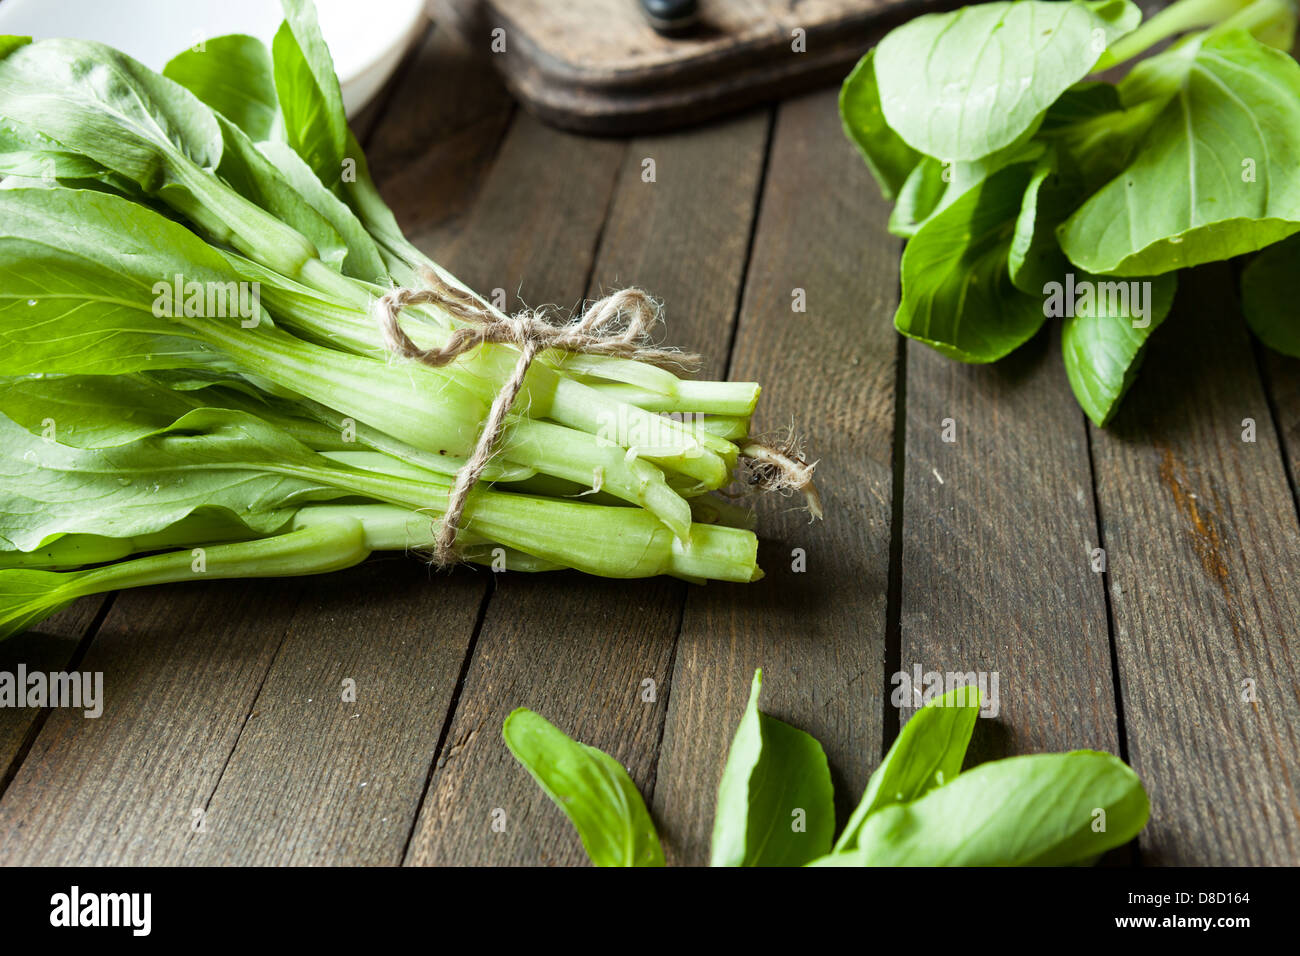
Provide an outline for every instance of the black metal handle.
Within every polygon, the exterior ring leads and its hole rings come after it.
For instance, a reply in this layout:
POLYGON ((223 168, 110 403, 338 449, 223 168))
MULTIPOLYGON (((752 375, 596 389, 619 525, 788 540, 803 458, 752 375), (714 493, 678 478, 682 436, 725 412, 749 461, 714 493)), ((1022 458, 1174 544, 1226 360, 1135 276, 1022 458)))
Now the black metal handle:
POLYGON ((688 32, 695 26, 698 16, 698 0, 639 0, 644 15, 654 30, 664 36, 680 36, 688 32))

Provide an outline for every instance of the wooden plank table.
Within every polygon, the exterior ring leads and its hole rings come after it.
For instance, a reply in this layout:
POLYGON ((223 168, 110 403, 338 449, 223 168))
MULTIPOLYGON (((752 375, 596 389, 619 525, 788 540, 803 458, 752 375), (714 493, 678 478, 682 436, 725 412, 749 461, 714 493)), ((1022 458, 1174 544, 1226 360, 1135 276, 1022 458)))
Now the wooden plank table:
POLYGON ((707 375, 763 382, 760 427, 802 426, 818 466, 827 520, 814 526, 779 498, 760 507, 764 581, 748 586, 515 575, 465 568, 444 574, 392 554, 332 576, 301 580, 216 582, 133 592, 79 603, 0 650, 0 667, 103 671, 107 701, 97 720, 64 710, 0 710, 0 864, 578 864, 585 860, 569 825, 504 749, 500 723, 514 706, 528 706, 625 764, 649 801, 673 864, 706 863, 716 782, 755 667, 765 668, 765 709, 815 734, 827 749, 843 818, 908 712, 891 704, 891 674, 910 669, 998 672, 1000 713, 977 727, 974 758, 1090 746, 1121 753, 1145 779, 1155 810, 1130 859, 1145 864, 1300 863, 1300 654, 1293 645, 1300 607, 1296 474, 1300 466, 1300 364, 1258 351, 1242 328, 1227 268, 1205 268, 1190 278, 1117 422, 1102 432, 1072 402, 1051 332, 997 367, 963 367, 893 333, 899 242, 885 230, 888 209, 840 129, 831 89, 684 132, 634 139, 586 139, 553 130, 513 106, 483 57, 446 32, 432 30, 358 128, 384 191, 415 242, 478 289, 566 305, 624 283, 648 287, 667 302, 671 341, 709 356, 707 375), (1240 439, 1245 418, 1256 421, 1255 442, 1240 439), (807 312, 792 310, 794 290, 804 290, 807 312))

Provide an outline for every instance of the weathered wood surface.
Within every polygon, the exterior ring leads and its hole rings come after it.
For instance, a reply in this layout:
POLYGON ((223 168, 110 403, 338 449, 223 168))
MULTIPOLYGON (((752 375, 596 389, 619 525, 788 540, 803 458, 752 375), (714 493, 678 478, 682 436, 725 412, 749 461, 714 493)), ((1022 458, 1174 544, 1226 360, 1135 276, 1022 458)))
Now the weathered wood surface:
POLYGON ((697 588, 688 594, 652 807, 672 861, 693 864, 707 863, 716 785, 756 667, 764 668, 764 710, 815 735, 826 749, 845 816, 881 753, 881 701, 892 487, 891 458, 896 342, 889 320, 896 303, 896 243, 885 231, 886 214, 857 155, 841 141, 833 90, 788 102, 777 113, 729 377, 765 383, 758 428, 780 432, 793 423, 804 430, 821 474, 836 476, 821 483, 827 519, 813 526, 794 500, 768 501, 760 510, 762 583, 745 588, 697 588), (807 312, 794 312, 795 290, 806 292, 807 312), (796 571, 796 548, 803 552, 807 570, 796 571), (862 202, 842 203, 844 194, 855 194, 862 202))
MULTIPOLYGON (((54 672, 69 668, 76 659, 78 650, 93 633, 99 614, 110 598, 101 596, 80 599, 71 606, 41 623, 35 630, 11 639, 0 647, 0 670, 15 673, 18 663, 33 671, 54 672)), ((48 713, 48 709, 37 707, 0 707, 0 794, 15 773, 35 735, 48 713)))
POLYGON ((1153 797, 1153 819, 1140 838, 1143 862, 1155 864, 1300 863, 1300 672, 1294 638, 1300 617, 1300 532, 1273 421, 1248 336, 1235 308, 1231 271, 1225 267, 1206 267, 1184 278, 1173 313, 1156 336, 1148 363, 1112 427, 1092 432, 1103 535, 1109 558, 1109 578, 1129 757, 1153 797), (1244 420, 1255 421, 1255 441, 1243 441, 1244 420))
MULTIPOLYGON (((1117 752, 1119 745, 1103 578, 1094 569, 1092 553, 1099 546, 1085 420, 1068 387, 1056 335, 1044 334, 996 366, 968 366, 948 360, 928 348, 909 343, 906 403, 906 470, 902 522, 901 672, 987 675, 991 719, 979 722, 969 758, 977 761, 1020 753, 1090 748, 1117 752)), ((900 682, 896 690, 911 697, 910 685, 900 682)), ((915 699, 906 702, 906 717, 914 712, 915 699)))
POLYGON ((648 800, 673 863, 706 863, 717 779, 756 666, 765 668, 764 709, 817 735, 829 755, 843 817, 903 718, 889 700, 895 670, 998 671, 1000 715, 978 727, 974 757, 1091 745, 1128 754, 1153 796, 1154 816, 1139 845, 1143 864, 1300 862, 1297 625, 1300 536, 1294 487, 1300 461, 1300 364, 1254 350, 1236 316, 1225 269, 1191 277, 1122 414, 1105 432, 1088 426, 1070 398, 1052 335, 992 369, 955 365, 893 333, 899 243, 884 230, 888 211, 840 130, 832 90, 681 134, 595 141, 553 131, 512 106, 490 66, 443 33, 433 33, 361 125, 380 184, 416 242, 480 290, 568 306, 621 284, 641 284, 666 300, 670 341, 709 355, 708 375, 763 382, 759 429, 803 428, 818 466, 828 520, 811 527, 792 501, 765 502, 759 514, 765 580, 749 587, 459 571, 439 574, 397 555, 319 579, 196 584, 80 602, 30 635, 0 645, 0 667, 103 671, 106 709, 96 720, 65 710, 0 710, 0 863, 582 863, 571 827, 505 751, 499 728, 512 707, 528 706, 625 763, 648 800), (1257 423, 1254 443, 1240 440, 1244 418, 1257 423), (1091 567, 1095 547, 1106 550, 1105 574, 1091 567), (953 418, 956 442, 943 442, 943 419, 953 418))
POLYGON ((302 583, 271 582, 176 585, 160 593, 144 590, 118 595, 77 669, 104 674, 103 716, 91 720, 70 709, 52 709, 0 801, 0 842, 5 862, 27 864, 134 864, 176 862, 189 839, 195 810, 202 810, 214 790, 302 593, 302 583))

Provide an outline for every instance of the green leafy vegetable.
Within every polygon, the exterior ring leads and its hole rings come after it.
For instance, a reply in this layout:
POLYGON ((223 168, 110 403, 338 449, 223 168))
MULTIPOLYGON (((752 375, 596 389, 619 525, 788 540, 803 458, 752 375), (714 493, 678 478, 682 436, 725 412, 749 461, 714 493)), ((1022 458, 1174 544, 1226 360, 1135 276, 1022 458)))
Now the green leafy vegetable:
POLYGON ((19 633, 78 598, 124 588, 179 582, 228 578, 293 576, 330 572, 357 564, 369 555, 360 521, 336 518, 330 522, 254 541, 214 545, 200 549, 170 552, 79 571, 0 570, 0 639, 19 633))
POLYGON ((1086 76, 1112 40, 1132 30, 1140 20, 1140 10, 1127 0, 1044 2, 1038 0, 969 5, 951 13, 923 15, 889 33, 876 49, 876 75, 882 112, 890 128, 917 152, 945 160, 975 160, 1010 145, 1038 124, 1047 108, 1071 85, 1086 76))
POLYGON ((845 132, 856 145, 887 199, 895 198, 922 155, 909 146, 889 127, 883 116, 873 62, 875 50, 866 54, 845 81, 840 94, 840 111, 845 132))
POLYGON ((1243 312, 1253 332, 1267 347, 1286 355, 1300 358, 1300 314, 1297 310, 1295 293, 1292 287, 1300 271, 1300 237, 1292 237, 1263 251, 1246 266, 1241 277, 1243 312))
MULTIPOLYGON (((1137 836, 1149 818, 1149 800, 1136 774, 1113 755, 1088 750, 1017 757, 986 763, 962 774, 961 767, 981 708, 978 688, 959 686, 925 704, 906 725, 871 779, 858 807, 829 853, 834 825, 830 776, 822 749, 813 738, 762 713, 757 706, 762 671, 758 671, 724 770, 714 822, 712 862, 715 866, 799 865, 830 866, 1013 866, 1086 864, 1137 836), (808 825, 806 832, 790 828, 792 819, 808 825)), ((635 786, 618 763, 597 750, 574 742, 531 711, 515 710, 503 729, 510 749, 577 827, 589 855, 597 865, 663 864, 657 836, 635 786)))
POLYGON ((913 801, 889 805, 867 817, 858 835, 857 848, 818 860, 816 865, 889 866, 1021 866, 1070 865, 1088 862, 1134 838, 1149 818, 1149 800, 1137 776, 1115 756, 1093 751, 1014 757, 982 765, 913 801))
POLYGON ((169 61, 162 74, 184 87, 256 142, 283 138, 283 122, 279 112, 271 57, 265 45, 254 37, 243 35, 229 35, 207 39, 201 46, 184 51, 169 61))
POLYGON ((903 295, 894 323, 900 332, 929 344, 947 356, 970 362, 991 362, 1004 356, 1030 339, 1045 319, 1042 301, 1015 289, 1007 265, 1023 194, 1032 174, 1032 166, 1020 164, 1002 170, 969 191, 942 212, 929 219, 905 248, 902 264, 903 295))
MULTIPOLYGON (((922 16, 892 31, 860 61, 843 85, 839 102, 843 124, 888 198, 897 199, 889 229, 909 240, 902 258, 902 298, 894 320, 899 331, 963 362, 990 362, 1002 358, 1035 335, 1045 318, 1060 318, 1067 375, 1082 410, 1100 426, 1111 421, 1140 367, 1148 338, 1169 311, 1177 270, 1265 249, 1300 232, 1300 66, 1288 53, 1297 27, 1293 0, 1178 0, 1144 24, 1128 0, 1009 0, 922 16), (1122 304, 1080 311, 1054 303, 1062 287, 1091 288, 1100 300, 1123 280, 1135 280, 1142 289, 1141 307, 1122 304), (1172 46, 1135 64, 1118 84, 1084 79, 1090 73, 1131 61, 1171 37, 1172 46)), ((1244 273, 1243 301, 1251 325, 1266 343, 1283 350, 1293 348, 1277 307, 1286 297, 1278 254, 1244 273)))
POLYGON ((712 846, 712 866, 801 865, 826 852, 834 831, 833 789, 826 757, 819 743, 813 737, 758 710, 762 679, 760 671, 755 672, 749 701, 734 738, 718 791, 712 846))
POLYGON ((1287 54, 1264 45, 1243 31, 1234 31, 1182 46, 1165 54, 1179 73, 1177 86, 1168 91, 1169 98, 1128 167, 1090 198, 1061 228, 1061 247, 1073 263, 1093 273, 1126 276, 1157 274, 1252 252, 1300 230, 1300 72, 1300 65, 1287 54))
POLYGON ((981 703, 978 688, 958 686, 920 709, 903 728, 882 762, 872 774, 861 800, 835 844, 836 852, 856 846, 862 826, 870 815, 888 805, 910 802, 949 782, 959 774, 979 713, 981 703))
POLYGON ((1135 379, 1148 337, 1164 320, 1172 305, 1176 282, 1172 274, 1136 282, 1092 278, 1096 295, 1090 307, 1065 319, 1062 332, 1062 347, 1066 371, 1077 399, 1091 419, 1104 426, 1111 421, 1124 395, 1135 379), (1145 300, 1144 317, 1135 316, 1135 308, 1138 299, 1145 300))
POLYGON ((598 866, 664 866, 664 859, 658 837, 642 797, 623 766, 598 749, 573 741, 545 719, 526 709, 516 709, 506 720, 502 731, 508 748, 549 797, 572 821, 592 862, 598 866))
MULTIPOLYGON (((177 55, 159 75, 118 50, 88 41, 0 37, 0 531, 0 638, 30 625, 78 595, 193 577, 192 554, 215 555, 217 576, 320 572, 362 559, 372 549, 428 549, 438 538, 454 481, 475 449, 489 410, 520 360, 516 345, 487 341, 438 367, 395 357, 373 310, 379 296, 432 274, 466 302, 493 309, 406 240, 375 186, 347 121, 331 59, 309 0, 284 0, 286 18, 270 51, 248 36, 218 37, 177 55), (321 560, 304 551, 317 541, 321 560)), ((757 541, 740 510, 708 495, 732 482, 760 392, 756 383, 687 382, 668 369, 611 354, 571 355, 555 349, 537 356, 459 518, 455 557, 501 570, 539 572, 569 568, 622 579, 668 573, 692 582, 758 580, 757 541)), ((464 336, 465 311, 436 301, 407 304, 400 319, 413 348, 437 350, 464 336)))

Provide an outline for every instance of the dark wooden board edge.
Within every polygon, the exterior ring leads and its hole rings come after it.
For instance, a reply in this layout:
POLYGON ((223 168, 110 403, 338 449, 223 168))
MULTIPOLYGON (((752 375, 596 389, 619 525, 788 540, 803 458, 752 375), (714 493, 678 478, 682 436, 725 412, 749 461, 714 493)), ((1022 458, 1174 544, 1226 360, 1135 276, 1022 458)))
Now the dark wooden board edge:
POLYGON ((779 31, 751 41, 739 42, 722 53, 714 51, 660 68, 644 70, 598 71, 556 59, 531 41, 526 32, 496 12, 483 9, 473 35, 486 38, 493 27, 504 26, 511 43, 506 52, 492 57, 510 90, 526 108, 553 126, 596 135, 623 135, 652 132, 695 124, 718 116, 841 81, 855 63, 888 29, 915 15, 953 5, 925 0, 913 0, 811 27, 807 35, 807 52, 793 53, 789 37, 779 31))

